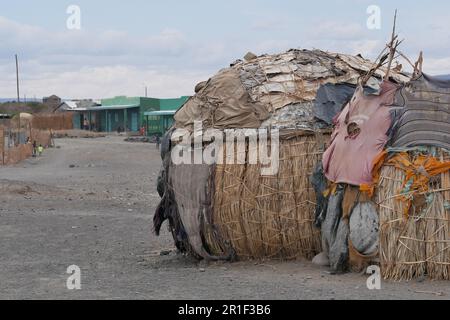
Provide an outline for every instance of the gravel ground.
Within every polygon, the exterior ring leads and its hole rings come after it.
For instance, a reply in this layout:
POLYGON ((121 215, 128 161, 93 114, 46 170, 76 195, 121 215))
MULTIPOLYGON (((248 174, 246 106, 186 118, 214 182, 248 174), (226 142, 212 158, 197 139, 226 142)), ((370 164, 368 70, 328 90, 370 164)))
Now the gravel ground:
POLYGON ((368 290, 366 286, 367 275, 357 274, 331 275, 326 268, 319 268, 306 261, 286 262, 273 262, 267 261, 228 263, 200 263, 173 251, 171 236, 166 231, 158 238, 152 232, 152 214, 159 200, 155 184, 160 165, 159 155, 153 144, 123 142, 123 137, 110 136, 96 139, 56 139, 58 148, 47 150, 42 157, 27 160, 18 165, 0 168, 0 299, 450 299, 450 282, 434 282, 422 279, 403 283, 382 282, 382 290, 368 290), (75 264, 81 268, 81 290, 67 290, 67 267, 75 264))

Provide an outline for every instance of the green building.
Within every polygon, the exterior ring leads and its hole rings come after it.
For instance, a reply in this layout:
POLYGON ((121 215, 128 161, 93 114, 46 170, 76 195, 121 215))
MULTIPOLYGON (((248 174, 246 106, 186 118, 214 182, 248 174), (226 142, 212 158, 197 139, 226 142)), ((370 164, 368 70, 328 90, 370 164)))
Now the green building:
POLYGON ((185 96, 175 99, 164 99, 140 97, 135 97, 117 96, 117 97, 101 100, 101 105, 85 108, 71 109, 79 112, 76 122, 76 127, 103 132, 112 132, 120 130, 130 132, 138 132, 143 125, 146 129, 148 135, 157 134, 162 135, 165 131, 173 122, 173 114, 187 101, 189 97, 185 96), (151 114, 151 112, 159 112, 159 114, 151 114))
POLYGON ((160 110, 156 111, 148 111, 144 113, 146 121, 147 135, 163 135, 171 126, 173 124, 174 118, 173 119, 176 110, 160 110))
POLYGON ((158 99, 159 103, 159 110, 151 110, 144 112, 145 121, 145 125, 147 129, 147 135, 163 135, 167 130, 173 123, 174 119, 174 115, 176 112, 189 98, 188 96, 184 96, 174 99, 158 99))

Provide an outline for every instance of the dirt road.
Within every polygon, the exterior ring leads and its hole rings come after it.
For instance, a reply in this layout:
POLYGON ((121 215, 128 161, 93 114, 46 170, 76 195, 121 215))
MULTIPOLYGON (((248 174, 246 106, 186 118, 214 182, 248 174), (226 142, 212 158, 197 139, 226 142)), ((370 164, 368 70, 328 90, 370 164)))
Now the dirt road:
POLYGON ((450 299, 450 282, 413 281, 409 283, 394 283, 382 282, 382 290, 368 290, 366 286, 367 276, 358 274, 330 275, 325 268, 318 268, 307 262, 279 262, 199 263, 174 252, 161 256, 161 250, 174 248, 168 232, 157 238, 152 233, 152 214, 159 200, 155 184, 160 165, 160 158, 153 144, 127 143, 120 137, 111 137, 96 139, 56 139, 58 148, 47 150, 41 158, 31 159, 13 167, 0 167, 0 299, 242 299, 450 299), (75 264, 81 268, 81 290, 67 290, 67 267, 75 264))

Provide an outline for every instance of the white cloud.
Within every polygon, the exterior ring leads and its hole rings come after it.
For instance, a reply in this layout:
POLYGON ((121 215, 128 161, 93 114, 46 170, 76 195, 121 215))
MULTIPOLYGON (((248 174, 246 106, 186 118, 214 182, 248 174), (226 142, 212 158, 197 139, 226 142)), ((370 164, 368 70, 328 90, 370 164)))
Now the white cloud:
POLYGON ((264 31, 278 29, 282 29, 287 27, 286 20, 288 18, 282 17, 284 18, 277 18, 271 17, 273 18, 260 18, 256 20, 251 24, 251 28, 258 31, 264 31))
POLYGON ((123 32, 112 30, 96 33, 89 33, 85 31, 52 31, 19 23, 0 17, 0 70, 3 76, 0 80, 0 97, 15 97, 15 74, 14 53, 19 53, 22 94, 40 97, 55 93, 60 96, 77 98, 92 97, 98 98, 120 94, 131 95, 143 95, 144 82, 149 88, 149 94, 158 97, 174 97, 191 94, 196 83, 203 80, 211 73, 210 66, 224 61, 226 49, 222 43, 208 44, 204 47, 190 43, 180 30, 167 28, 156 34, 143 37, 135 37, 123 32))
POLYGON ((381 51, 383 47, 383 42, 376 40, 352 40, 354 41, 350 41, 349 45, 350 51, 349 49, 348 53, 356 55, 356 54, 360 54, 364 57, 369 58, 374 58, 374 56, 379 54, 381 51))
POLYGON ((122 55, 132 53, 136 55, 171 56, 180 56, 189 45, 183 34, 179 31, 175 29, 163 29, 159 34, 142 37, 136 37, 120 31, 112 30, 108 30, 100 32, 87 32, 85 29, 77 30, 52 31, 41 28, 15 22, 0 16, 0 38, 2 45, 0 49, 0 57, 4 57, 5 53, 12 49, 24 52, 31 55, 85 54, 109 56, 122 55))
MULTIPOLYGON (((63 96, 65 98, 101 98, 119 95, 138 96, 144 94, 144 86, 148 86, 148 92, 149 96, 158 97, 177 97, 181 95, 188 95, 193 94, 193 87, 199 82, 208 79, 208 74, 198 73, 187 71, 166 71, 147 69, 143 69, 131 66, 107 66, 105 67, 86 67, 79 70, 55 73, 49 72, 40 74, 39 77, 32 77, 21 80, 21 86, 29 97, 32 96, 42 97, 53 93, 63 96)), ((6 97, 14 97, 15 83, 14 77, 9 77, 0 79, 0 87, 3 88, 0 95, 6 97)))
POLYGON ((366 31, 361 24, 353 23, 349 23, 334 21, 327 21, 325 22, 319 22, 315 23, 310 29, 309 33, 312 38, 324 40, 351 40, 360 39, 366 37, 366 31))
MULTIPOLYGON (((370 32, 361 24, 338 21, 317 22, 295 32, 278 32, 278 36, 264 30, 280 28, 288 30, 291 22, 287 18, 259 19, 253 18, 253 26, 254 34, 230 36, 229 40, 222 37, 194 41, 182 31, 172 28, 165 28, 154 34, 149 34, 142 37, 115 30, 107 30, 95 32, 45 29, 40 27, 19 23, 0 16, 0 97, 15 97, 15 75, 14 54, 19 53, 20 62, 22 94, 39 97, 54 94, 69 98, 99 98, 120 95, 142 95, 144 91, 144 82, 149 88, 149 95, 160 97, 174 97, 191 94, 195 85, 200 81, 206 80, 219 69, 225 67, 231 62, 244 56, 246 52, 251 51, 257 54, 278 52, 294 48, 316 48, 324 50, 362 55, 369 58, 375 58, 385 42, 382 34, 370 32)), ((447 53, 450 48, 450 37, 443 32, 431 37, 416 37, 406 40, 402 46, 405 53, 412 53, 413 59, 421 49, 425 49, 425 71, 432 74, 450 73, 450 57, 447 53)), ((436 32, 446 30, 447 22, 434 25, 436 32)))
POLYGON ((383 42, 376 38, 377 34, 372 33, 364 25, 352 22, 338 21, 329 20, 331 21, 321 22, 318 21, 308 28, 307 33, 310 40, 303 44, 308 48, 315 48, 335 52, 341 52, 355 55, 360 54, 367 58, 375 58, 384 46, 383 42))
POLYGON ((428 73, 433 75, 450 74, 450 57, 436 59, 432 58, 426 58, 426 55, 424 59, 423 70, 426 73, 428 73))

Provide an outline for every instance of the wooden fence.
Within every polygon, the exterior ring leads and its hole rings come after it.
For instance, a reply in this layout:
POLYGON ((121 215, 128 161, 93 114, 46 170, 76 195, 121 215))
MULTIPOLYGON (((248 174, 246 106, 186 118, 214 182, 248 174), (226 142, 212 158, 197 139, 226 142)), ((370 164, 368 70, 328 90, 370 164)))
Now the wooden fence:
POLYGON ((30 127, 18 129, 19 128, 13 129, 9 128, 7 132, 4 127, 0 125, 0 165, 10 165, 18 163, 32 156, 33 148, 33 142, 36 142, 36 145, 41 145, 45 147, 50 147, 52 144, 52 131, 48 129, 44 130, 35 129, 30 127), (20 138, 16 139, 17 136, 29 138, 29 143, 24 143, 20 138))
POLYGON ((48 129, 53 130, 69 130, 73 129, 73 120, 74 112, 63 112, 65 113, 47 114, 40 114, 34 115, 31 121, 31 126, 33 129, 48 130, 48 129))

